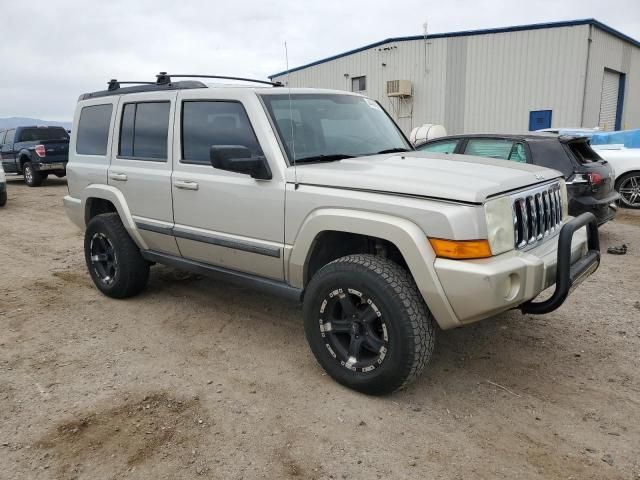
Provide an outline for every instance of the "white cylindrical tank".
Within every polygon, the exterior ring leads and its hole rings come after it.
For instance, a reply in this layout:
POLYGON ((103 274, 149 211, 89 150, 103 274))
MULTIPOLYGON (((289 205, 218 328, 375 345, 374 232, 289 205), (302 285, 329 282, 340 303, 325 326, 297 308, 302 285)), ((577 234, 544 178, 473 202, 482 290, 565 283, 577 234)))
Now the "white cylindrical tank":
POLYGON ((447 135, 446 129, 443 125, 433 124, 422 124, 424 125, 415 128, 411 131, 410 136, 410 141, 415 145, 425 142, 425 141, 445 136, 447 135))

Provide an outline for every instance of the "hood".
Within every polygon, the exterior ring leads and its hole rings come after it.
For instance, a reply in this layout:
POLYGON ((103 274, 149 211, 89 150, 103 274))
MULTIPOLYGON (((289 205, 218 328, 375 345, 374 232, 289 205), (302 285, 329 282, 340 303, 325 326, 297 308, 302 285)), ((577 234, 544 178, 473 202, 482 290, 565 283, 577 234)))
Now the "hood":
MULTIPOLYGON (((438 154, 423 152, 408 152, 401 154, 391 154, 360 157, 327 163, 303 164, 297 166, 297 183, 343 188, 384 192, 437 198, 470 203, 482 203, 489 197, 505 192, 544 182, 562 176, 561 172, 534 165, 474 156, 449 154, 438 154)), ((287 181, 294 182, 292 167, 289 168, 287 181)))

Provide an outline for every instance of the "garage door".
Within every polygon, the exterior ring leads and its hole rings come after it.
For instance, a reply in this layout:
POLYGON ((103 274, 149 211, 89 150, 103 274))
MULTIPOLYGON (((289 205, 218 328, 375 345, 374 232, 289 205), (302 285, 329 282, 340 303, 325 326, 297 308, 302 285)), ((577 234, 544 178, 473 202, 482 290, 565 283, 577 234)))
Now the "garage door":
POLYGON ((615 130, 616 117, 618 97, 618 92, 620 80, 620 74, 609 70, 604 70, 601 98, 599 121, 599 127, 607 131, 615 130))

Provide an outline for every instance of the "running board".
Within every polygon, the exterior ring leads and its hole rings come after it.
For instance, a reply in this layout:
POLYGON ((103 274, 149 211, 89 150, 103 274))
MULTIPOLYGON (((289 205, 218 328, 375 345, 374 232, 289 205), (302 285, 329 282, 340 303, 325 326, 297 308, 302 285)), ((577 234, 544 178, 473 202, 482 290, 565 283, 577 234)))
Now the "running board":
POLYGON ((144 250, 140 252, 145 260, 189 271, 238 285, 264 291, 298 303, 301 302, 303 290, 298 288, 292 287, 283 282, 220 267, 163 253, 148 250, 144 250))

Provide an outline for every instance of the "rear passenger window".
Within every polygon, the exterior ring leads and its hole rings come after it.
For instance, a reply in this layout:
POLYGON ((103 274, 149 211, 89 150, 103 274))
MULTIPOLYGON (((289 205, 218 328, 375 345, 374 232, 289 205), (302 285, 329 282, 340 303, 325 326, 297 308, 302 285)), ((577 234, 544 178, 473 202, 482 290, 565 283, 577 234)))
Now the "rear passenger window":
POLYGON ((453 153, 456 147, 460 140, 446 140, 448 141, 443 141, 431 143, 416 147, 418 151, 422 151, 436 153, 453 153))
POLYGON ((469 155, 473 155, 508 160, 511 152, 514 141, 506 139, 472 139, 474 138, 468 140, 465 150, 465 154, 469 155))
POLYGON ((107 152, 107 148, 112 108, 112 104, 83 107, 81 111, 78 128, 76 146, 76 153, 83 155, 99 155, 104 156, 107 152))
POLYGON ((508 158, 508 160, 514 161, 522 163, 526 163, 527 159, 526 150, 524 144, 520 143, 515 143, 512 148, 508 158))
POLYGON ((124 106, 120 131, 119 156, 126 158, 146 160, 164 160, 168 159, 167 149, 170 102, 145 102, 143 103, 129 103, 124 106))
POLYGON ((237 102, 213 101, 184 101, 182 109, 182 163, 210 164, 210 146, 215 145, 239 145, 248 148, 254 156, 262 155, 262 151, 243 106, 237 102))

